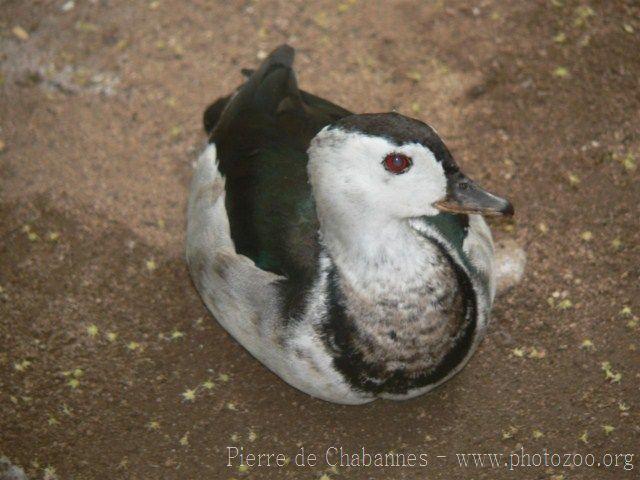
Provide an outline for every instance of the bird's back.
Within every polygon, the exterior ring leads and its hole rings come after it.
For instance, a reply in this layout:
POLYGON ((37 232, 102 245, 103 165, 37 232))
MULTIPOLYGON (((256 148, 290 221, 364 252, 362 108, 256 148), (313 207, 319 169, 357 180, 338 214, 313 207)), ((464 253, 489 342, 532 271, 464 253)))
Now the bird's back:
POLYGON ((292 66, 294 53, 291 47, 284 45, 275 50, 233 95, 214 102, 205 112, 205 128, 210 129, 210 142, 216 145, 219 169, 225 180, 226 207, 233 241, 238 253, 249 257, 261 269, 281 275, 296 285, 307 284, 314 275, 318 252, 317 232, 318 226, 312 195, 307 175, 307 149, 311 140, 320 129, 334 121, 351 113, 346 110, 298 89, 292 66))

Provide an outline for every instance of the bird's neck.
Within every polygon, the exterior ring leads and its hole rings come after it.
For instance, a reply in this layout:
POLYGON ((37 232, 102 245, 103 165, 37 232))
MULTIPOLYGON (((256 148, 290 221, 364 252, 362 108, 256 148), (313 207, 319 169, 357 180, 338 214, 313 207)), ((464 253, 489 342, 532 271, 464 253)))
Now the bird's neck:
POLYGON ((343 278, 355 289, 365 293, 376 294, 378 289, 385 288, 389 291, 400 290, 408 283, 414 283, 429 276, 429 272, 438 254, 436 246, 419 236, 406 219, 393 219, 359 212, 355 215, 341 216, 331 219, 321 219, 322 231, 322 242, 333 262, 343 278))

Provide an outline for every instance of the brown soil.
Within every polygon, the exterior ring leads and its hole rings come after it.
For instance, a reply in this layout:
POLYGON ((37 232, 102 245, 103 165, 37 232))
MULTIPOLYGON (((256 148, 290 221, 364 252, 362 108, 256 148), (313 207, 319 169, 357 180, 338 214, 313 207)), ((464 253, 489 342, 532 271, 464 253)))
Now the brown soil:
POLYGON ((640 99, 640 6, 634 1, 567 0, 514 2, 492 0, 415 2, 255 2, 79 0, 65 13, 62 1, 4 0, 0 12, 0 139, 3 143, 0 160, 0 451, 36 478, 87 479, 225 479, 229 478, 390 479, 512 478, 565 479, 638 478, 640 435, 639 219, 640 99), (497 302, 488 338, 464 372, 433 393, 405 403, 381 401, 362 407, 337 406, 313 399, 285 385, 229 337, 207 313, 190 282, 183 258, 186 195, 192 164, 204 142, 200 118, 208 102, 228 92, 241 81, 240 67, 253 67, 263 53, 285 40, 298 48, 297 67, 301 86, 358 112, 397 110, 429 121, 440 132, 467 173, 512 199, 517 209, 516 223, 495 225, 498 234, 516 237, 527 251, 529 264, 523 283, 497 302), (243 445, 247 451, 283 452, 293 458, 300 446, 321 456, 330 445, 373 452, 427 452, 429 468, 330 468, 321 460, 317 467, 226 467, 226 447, 243 445), (455 453, 487 452, 508 453, 523 447, 529 452, 635 453, 635 469, 587 468, 458 469, 455 453), (181 395, 195 389, 192 401, 181 395))

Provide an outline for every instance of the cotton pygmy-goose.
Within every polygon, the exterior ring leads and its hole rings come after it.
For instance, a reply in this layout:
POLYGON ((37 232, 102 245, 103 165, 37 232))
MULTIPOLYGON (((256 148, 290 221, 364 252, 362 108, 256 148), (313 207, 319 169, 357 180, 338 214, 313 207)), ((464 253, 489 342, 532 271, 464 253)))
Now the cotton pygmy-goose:
POLYGON ((234 93, 213 103, 204 114, 209 143, 197 163, 190 194, 188 212, 187 257, 192 278, 205 303, 220 324, 256 358, 291 385, 311 395, 336 403, 361 404, 378 398, 403 399, 419 396, 450 378, 466 364, 484 334, 495 293, 496 281, 492 235, 482 215, 513 215, 510 202, 484 190, 462 173, 447 148, 430 125, 395 113, 355 114, 298 88, 292 67, 294 50, 286 44, 274 50, 234 93))

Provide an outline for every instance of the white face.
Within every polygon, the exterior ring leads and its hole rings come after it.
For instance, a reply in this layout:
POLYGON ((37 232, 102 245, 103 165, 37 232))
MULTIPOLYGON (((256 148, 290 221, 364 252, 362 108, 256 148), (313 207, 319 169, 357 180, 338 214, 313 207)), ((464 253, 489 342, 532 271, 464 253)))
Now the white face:
POLYGON ((409 218, 440 213, 433 204, 446 197, 447 182, 443 168, 428 148, 416 143, 399 146, 384 138, 343 131, 337 128, 329 129, 325 128, 312 140, 309 150, 308 172, 317 202, 330 210, 374 213, 387 218, 409 218))

